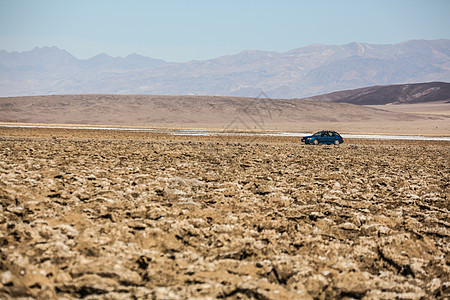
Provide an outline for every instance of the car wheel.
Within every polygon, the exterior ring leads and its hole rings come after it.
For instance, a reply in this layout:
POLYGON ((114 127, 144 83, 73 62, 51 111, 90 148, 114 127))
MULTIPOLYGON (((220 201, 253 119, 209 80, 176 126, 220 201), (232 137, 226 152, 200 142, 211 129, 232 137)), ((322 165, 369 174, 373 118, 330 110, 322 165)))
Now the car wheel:
POLYGON ((340 143, 340 141, 339 140, 335 140, 334 143, 335 145, 339 145, 340 143))
POLYGON ((318 139, 315 139, 313 142, 314 145, 318 145, 319 143, 318 139))

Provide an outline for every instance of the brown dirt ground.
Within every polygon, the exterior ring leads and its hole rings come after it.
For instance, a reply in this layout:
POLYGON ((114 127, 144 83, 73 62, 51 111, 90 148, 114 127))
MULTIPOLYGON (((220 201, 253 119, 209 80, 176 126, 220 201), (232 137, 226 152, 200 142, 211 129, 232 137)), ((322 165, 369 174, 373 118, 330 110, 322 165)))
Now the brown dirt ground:
POLYGON ((396 104, 386 105, 374 105, 368 107, 376 108, 388 111, 406 113, 420 114, 441 115, 445 115, 450 116, 450 101, 448 100, 446 101, 428 102, 424 103, 410 104, 402 104, 394 105, 396 104))
POLYGON ((56 95, 54 96, 10 97, 0 98, 0 122, 21 123, 105 125, 118 126, 142 126, 152 128, 192 128, 254 130, 270 130, 308 132, 314 132, 324 129, 332 129, 344 133, 406 134, 413 135, 450 135, 450 103, 428 104, 427 108, 418 108, 413 105, 387 105, 374 108, 364 106, 304 99, 264 99, 210 96, 166 96, 144 95, 56 95), (409 111, 408 106, 417 111, 409 111), (400 108, 404 110, 388 111, 400 108))
POLYGON ((450 142, 348 140, 340 146, 308 146, 299 144, 296 138, 266 137, 208 137, 92 130, 0 128, 0 299, 14 298, 157 299, 329 299, 333 298, 394 299, 446 299, 450 294, 450 216, 449 211, 450 183, 450 142))

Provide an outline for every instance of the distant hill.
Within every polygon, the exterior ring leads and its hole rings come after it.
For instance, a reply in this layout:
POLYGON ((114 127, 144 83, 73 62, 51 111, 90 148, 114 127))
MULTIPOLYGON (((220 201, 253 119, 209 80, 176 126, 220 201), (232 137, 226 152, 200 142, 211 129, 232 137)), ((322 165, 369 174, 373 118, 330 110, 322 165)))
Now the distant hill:
POLYGON ((192 61, 184 63, 173 63, 134 54, 124 57, 111 57, 105 54, 100 54, 89 59, 80 60, 64 50, 53 47, 36 48, 25 52, 12 52, 0 51, 0 96, 52 95, 58 94, 131 94, 174 95, 213 95, 254 97, 263 91, 272 98, 302 98, 335 91, 353 89, 368 86, 437 81, 450 82, 450 40, 416 40, 390 45, 379 45, 354 42, 346 45, 328 45, 318 44, 296 49, 281 53, 277 52, 247 50, 235 55, 231 55, 203 61, 192 61))
POLYGON ((309 98, 313 100, 348 103, 360 105, 373 105, 396 104, 411 104, 442 101, 450 101, 450 83, 438 82, 432 82, 430 83, 404 84, 400 85, 379 86, 375 86, 351 90, 340 91, 313 97, 309 98))
POLYGON ((328 122, 356 122, 415 121, 423 119, 444 119, 440 116, 423 116, 390 112, 359 105, 304 99, 279 99, 206 96, 166 96, 132 95, 58 95, 50 96, 10 97, 0 98, 0 122, 42 123, 53 124, 104 124, 115 125, 172 126, 178 124, 190 127, 206 126, 214 125, 219 128, 230 128, 259 129, 276 128, 276 124, 283 124, 289 126, 297 124, 310 124, 328 122))
MULTIPOLYGON (((373 109, 347 104, 334 103, 326 102, 318 106, 317 101, 305 100, 281 100, 231 97, 187 96, 102 95, 63 95, 61 96, 38 96, 11 98, 0 98, 0 121, 12 122, 79 124, 118 124, 123 123, 136 125, 140 124, 171 123, 224 123, 231 122, 238 116, 246 119, 263 117, 272 122, 293 122, 297 120, 307 120, 311 121, 323 119, 325 114, 332 115, 331 119, 349 121, 356 119, 361 120, 365 117, 369 118, 379 112, 373 109)), ((386 112, 386 116, 392 115, 386 112)))

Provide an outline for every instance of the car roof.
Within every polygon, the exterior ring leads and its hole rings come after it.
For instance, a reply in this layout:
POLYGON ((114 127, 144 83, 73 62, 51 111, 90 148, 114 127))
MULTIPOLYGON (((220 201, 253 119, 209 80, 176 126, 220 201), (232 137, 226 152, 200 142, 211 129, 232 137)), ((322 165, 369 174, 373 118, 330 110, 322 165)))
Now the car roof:
POLYGON ((338 133, 336 131, 332 130, 322 130, 315 133, 329 132, 334 133, 338 133))

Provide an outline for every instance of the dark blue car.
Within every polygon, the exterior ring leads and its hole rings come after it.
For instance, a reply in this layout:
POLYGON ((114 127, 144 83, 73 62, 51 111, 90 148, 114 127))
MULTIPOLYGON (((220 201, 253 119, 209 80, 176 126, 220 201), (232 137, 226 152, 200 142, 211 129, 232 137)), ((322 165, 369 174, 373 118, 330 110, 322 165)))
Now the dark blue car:
POLYGON ((301 141, 305 143, 306 144, 311 144, 318 145, 319 143, 332 144, 338 145, 344 142, 343 138, 336 132, 334 131, 320 131, 310 136, 303 137, 301 141))

